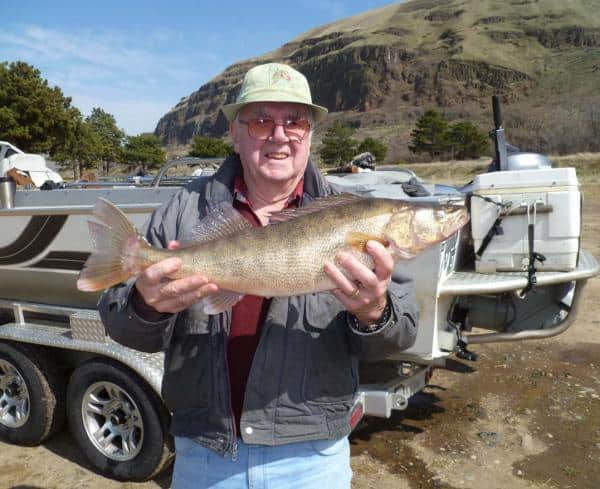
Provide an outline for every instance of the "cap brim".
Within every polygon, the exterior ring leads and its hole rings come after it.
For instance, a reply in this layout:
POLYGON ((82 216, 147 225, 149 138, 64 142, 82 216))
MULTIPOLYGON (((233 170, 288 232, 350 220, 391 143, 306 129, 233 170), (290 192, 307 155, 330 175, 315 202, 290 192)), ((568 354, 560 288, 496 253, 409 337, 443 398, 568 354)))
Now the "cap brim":
POLYGON ((275 102, 298 103, 310 107, 313 115, 314 122, 316 123, 322 120, 328 114, 328 109, 322 106, 315 104, 309 104, 304 101, 296 100, 291 100, 289 96, 281 96, 283 97, 272 96, 258 100, 246 101, 238 103, 225 105, 222 107, 222 111, 230 122, 234 120, 240 110, 245 106, 251 103, 270 102, 275 102))

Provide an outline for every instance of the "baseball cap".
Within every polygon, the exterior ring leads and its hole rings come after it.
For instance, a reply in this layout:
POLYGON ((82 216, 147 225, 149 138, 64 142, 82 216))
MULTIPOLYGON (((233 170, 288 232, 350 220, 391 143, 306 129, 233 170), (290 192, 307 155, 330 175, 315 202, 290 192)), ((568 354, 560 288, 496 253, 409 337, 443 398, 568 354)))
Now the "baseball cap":
POLYGON ((253 67, 246 73, 239 93, 235 103, 224 105, 222 109, 229 121, 233 121, 241 108, 250 103, 261 102, 282 102, 299 103, 311 107, 314 121, 317 122, 324 118, 328 111, 325 107, 313 104, 309 85, 304 75, 298 71, 287 65, 278 63, 268 63, 253 67))

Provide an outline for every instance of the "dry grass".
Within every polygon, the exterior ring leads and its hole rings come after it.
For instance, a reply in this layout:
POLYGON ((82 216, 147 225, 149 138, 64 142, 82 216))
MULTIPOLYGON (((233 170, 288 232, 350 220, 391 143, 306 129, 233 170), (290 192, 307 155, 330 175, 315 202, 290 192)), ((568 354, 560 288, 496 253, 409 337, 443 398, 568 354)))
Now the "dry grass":
POLYGON ((490 160, 486 158, 475 160, 453 161, 405 164, 401 166, 410 169, 416 173, 419 177, 428 182, 435 183, 464 184, 470 181, 476 174, 485 172, 489 164, 490 160))
POLYGON ((579 153, 571 155, 563 156, 552 158, 556 166, 561 167, 574 167, 576 168, 579 181, 584 184, 593 183, 600 183, 600 153, 579 153))
MULTIPOLYGON (((398 166, 413 170, 419 177, 428 182, 435 183, 464 184, 472 180, 475 175, 486 171, 490 161, 487 157, 476 160, 456 161, 404 164, 398 166)), ((600 182, 600 153, 578 153, 573 155, 561 156, 549 156, 555 167, 576 167, 579 181, 584 184, 600 182)))

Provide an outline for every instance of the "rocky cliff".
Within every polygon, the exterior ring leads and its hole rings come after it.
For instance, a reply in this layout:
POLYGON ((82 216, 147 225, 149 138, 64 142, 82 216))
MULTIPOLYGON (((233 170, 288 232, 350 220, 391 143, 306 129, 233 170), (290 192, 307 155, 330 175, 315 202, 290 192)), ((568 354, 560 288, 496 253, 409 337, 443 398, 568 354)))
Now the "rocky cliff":
POLYGON ((596 96, 600 87, 595 76, 587 76, 600 66, 600 10, 596 0, 458 0, 413 0, 372 11, 317 28, 265 55, 233 65, 181 101, 158 122, 155 132, 168 145, 186 145, 196 134, 220 136, 227 132, 227 122, 219 107, 234 100, 246 69, 256 64, 273 61, 291 64, 307 76, 316 102, 327 107, 336 116, 350 115, 358 126, 376 112, 382 120, 400 121, 422 106, 443 108, 484 107, 492 93, 502 94, 505 103, 536 104, 551 95, 558 100, 568 100, 573 96, 560 97, 575 89, 578 97, 596 96), (569 83, 560 84, 567 76, 569 83))

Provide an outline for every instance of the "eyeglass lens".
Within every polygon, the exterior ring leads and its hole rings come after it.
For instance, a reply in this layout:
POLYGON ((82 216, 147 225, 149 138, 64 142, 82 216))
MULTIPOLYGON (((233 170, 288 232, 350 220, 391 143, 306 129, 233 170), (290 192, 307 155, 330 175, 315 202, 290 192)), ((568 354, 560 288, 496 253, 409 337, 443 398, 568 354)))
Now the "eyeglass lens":
POLYGON ((249 135, 254 138, 261 140, 266 140, 273 135, 276 125, 282 125, 285 133, 288 138, 294 141, 300 141, 305 137, 310 129, 310 122, 304 119, 290 120, 286 121, 281 124, 277 124, 274 120, 265 118, 247 120, 249 135))

